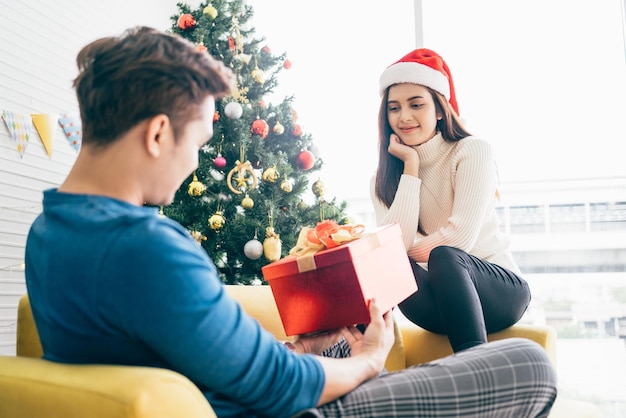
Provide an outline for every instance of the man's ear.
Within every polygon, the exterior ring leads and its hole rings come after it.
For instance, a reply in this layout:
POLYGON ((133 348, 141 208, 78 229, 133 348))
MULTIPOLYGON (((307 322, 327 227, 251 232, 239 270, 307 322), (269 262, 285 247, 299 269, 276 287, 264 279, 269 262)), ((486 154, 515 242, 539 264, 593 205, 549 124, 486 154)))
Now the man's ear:
POLYGON ((153 117, 148 120, 147 128, 145 132, 144 141, 146 149, 151 156, 156 157, 160 156, 164 142, 165 141, 169 140, 172 133, 169 118, 166 114, 160 114, 153 117))

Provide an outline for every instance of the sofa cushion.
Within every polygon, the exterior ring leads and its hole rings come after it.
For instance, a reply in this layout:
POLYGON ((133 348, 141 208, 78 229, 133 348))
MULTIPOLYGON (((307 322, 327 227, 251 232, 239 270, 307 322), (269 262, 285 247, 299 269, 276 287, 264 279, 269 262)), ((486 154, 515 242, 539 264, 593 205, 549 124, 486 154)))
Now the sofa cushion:
POLYGON ((195 385, 182 375, 169 370, 143 367, 83 365, 73 365, 61 364, 33 358, 0 356, 0 417, 23 418, 50 418, 54 417, 81 418, 88 416, 92 418, 110 417, 121 418, 211 417, 216 416, 206 399, 195 385))

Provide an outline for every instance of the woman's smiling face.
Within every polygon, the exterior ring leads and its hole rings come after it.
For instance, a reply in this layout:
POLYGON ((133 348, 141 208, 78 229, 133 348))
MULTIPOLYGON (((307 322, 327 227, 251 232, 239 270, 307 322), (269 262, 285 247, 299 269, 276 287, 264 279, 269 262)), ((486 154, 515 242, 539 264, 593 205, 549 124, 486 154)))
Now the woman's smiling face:
POLYGON ((442 117, 438 113, 432 96, 428 89, 421 85, 409 83, 401 83, 390 86, 387 103, 387 119, 393 131, 401 140, 405 145, 416 146, 424 143, 434 137, 437 131, 437 121, 442 117))

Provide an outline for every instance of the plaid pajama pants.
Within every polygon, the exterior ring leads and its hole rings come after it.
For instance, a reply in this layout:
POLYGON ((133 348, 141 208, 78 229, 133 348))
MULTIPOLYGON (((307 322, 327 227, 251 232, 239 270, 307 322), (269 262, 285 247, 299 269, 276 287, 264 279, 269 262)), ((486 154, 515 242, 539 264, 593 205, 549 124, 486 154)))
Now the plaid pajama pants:
MULTIPOLYGON (((364 383, 344 397, 320 407, 301 412, 297 417, 344 417, 382 418, 399 417, 490 417, 505 418, 547 417, 557 394, 555 372, 543 348, 530 340, 519 338, 512 338, 479 345, 442 359, 396 372, 385 373, 364 383)), ((330 348, 324 355, 335 357, 349 356, 349 348, 343 341, 330 348)))

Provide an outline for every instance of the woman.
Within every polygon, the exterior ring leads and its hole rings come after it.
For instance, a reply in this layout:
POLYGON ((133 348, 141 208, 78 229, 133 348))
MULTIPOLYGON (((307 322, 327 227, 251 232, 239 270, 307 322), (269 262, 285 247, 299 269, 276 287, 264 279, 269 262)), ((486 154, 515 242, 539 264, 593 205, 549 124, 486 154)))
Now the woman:
POLYGON ((499 230, 496 210, 498 174, 492 148, 487 142, 471 135, 460 120, 452 77, 446 62, 434 51, 422 48, 414 50, 384 70, 380 78, 380 92, 382 99, 379 115, 379 162, 372 188, 372 199, 379 226, 398 222, 403 232, 404 240, 418 286, 418 291, 399 305, 401 312, 414 323, 432 332, 448 335, 453 350, 457 352, 487 342, 487 334, 504 329, 519 321, 531 299, 529 288, 511 254, 508 237, 499 230))

